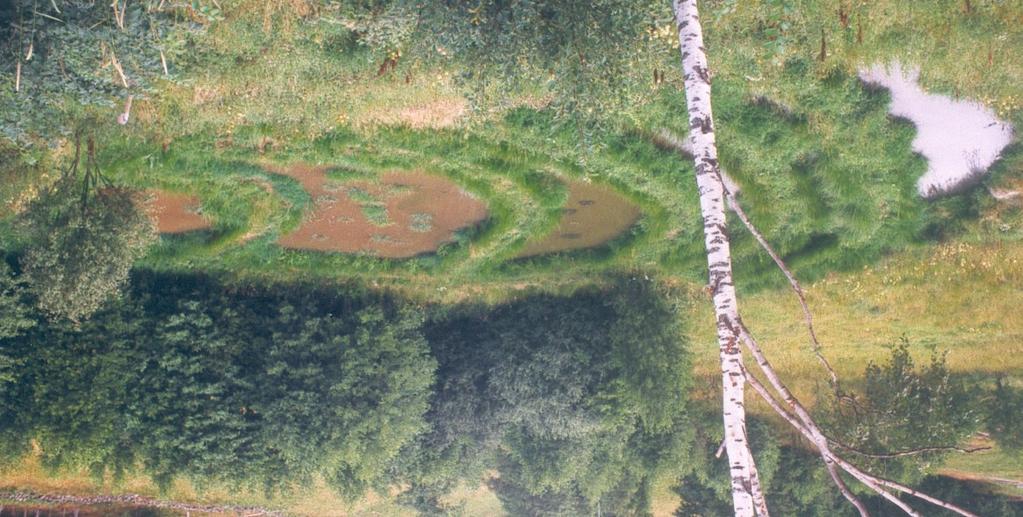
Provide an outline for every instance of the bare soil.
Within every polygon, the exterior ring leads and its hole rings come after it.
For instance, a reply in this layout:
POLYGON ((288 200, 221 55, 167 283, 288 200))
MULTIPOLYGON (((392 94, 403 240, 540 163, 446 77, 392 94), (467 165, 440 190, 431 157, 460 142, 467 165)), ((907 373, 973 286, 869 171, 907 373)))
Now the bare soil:
POLYGON ((197 196, 152 189, 144 192, 144 208, 157 225, 157 231, 162 234, 174 234, 212 228, 210 222, 201 215, 201 203, 197 196))
POLYGON ((486 205, 465 192, 456 184, 445 178, 420 172, 391 172, 383 175, 378 182, 364 181, 338 182, 326 177, 327 167, 296 165, 291 167, 271 169, 273 173, 284 175, 298 180, 314 201, 314 206, 297 230, 279 239, 279 244, 285 248, 370 255, 386 258, 407 258, 434 252, 443 244, 452 240, 456 231, 478 224, 487 218, 486 205))

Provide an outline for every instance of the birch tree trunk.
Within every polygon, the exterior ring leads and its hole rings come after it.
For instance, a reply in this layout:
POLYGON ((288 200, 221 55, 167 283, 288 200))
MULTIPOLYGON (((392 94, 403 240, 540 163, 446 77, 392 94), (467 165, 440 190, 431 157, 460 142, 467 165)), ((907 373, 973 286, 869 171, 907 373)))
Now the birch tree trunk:
POLYGON ((717 157, 711 102, 711 84, 696 0, 673 0, 673 7, 679 38, 689 119, 689 131, 704 227, 709 273, 709 286, 714 302, 722 377, 723 415, 725 434, 725 448, 729 462, 734 512, 736 516, 768 515, 747 437, 745 422, 744 391, 746 383, 739 340, 740 321, 732 273, 729 238, 726 229, 725 198, 717 157))

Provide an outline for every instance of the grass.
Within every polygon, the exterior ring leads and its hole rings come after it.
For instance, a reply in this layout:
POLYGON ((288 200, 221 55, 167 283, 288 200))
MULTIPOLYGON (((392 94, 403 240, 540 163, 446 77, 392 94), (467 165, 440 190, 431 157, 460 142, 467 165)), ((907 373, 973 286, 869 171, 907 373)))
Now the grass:
MULTIPOLYGON (((166 82, 152 98, 136 102, 132 125, 110 129, 102 159, 106 173, 124 184, 196 193, 214 224, 212 232, 163 238, 144 261, 144 267, 218 272, 247 278, 339 280, 357 278, 425 300, 497 302, 529 287, 567 292, 614 269, 640 269, 691 291, 690 325, 697 385, 717 386, 718 367, 711 306, 699 291, 705 276, 704 248, 691 164, 655 146, 646 136, 664 127, 684 135, 687 125, 672 31, 664 39, 667 82, 647 95, 651 102, 595 136, 590 148, 580 146, 578 127, 545 111, 524 107, 468 119, 458 116, 465 103, 449 72, 401 62, 396 72, 377 77, 380 56, 352 44, 351 35, 337 25, 300 19, 277 2, 241 1, 195 45, 202 52, 177 65, 193 71, 166 82), (312 201, 295 181, 265 172, 266 164, 332 164, 332 179, 371 179, 393 169, 418 169, 447 176, 488 204, 489 222, 430 256, 400 260, 282 250, 276 238, 297 226, 312 201), (515 261, 524 243, 554 228, 566 193, 559 177, 584 178, 612 186, 639 206, 644 215, 633 231, 598 249, 515 261)), ((849 2, 841 0, 801 0, 785 10, 765 1, 725 1, 705 6, 704 18, 714 76, 715 108, 722 165, 742 186, 741 200, 752 218, 805 282, 825 352, 843 378, 854 384, 870 361, 884 359, 888 345, 904 334, 918 359, 946 349, 953 373, 982 381, 997 373, 1023 377, 1023 318, 1015 317, 1023 278, 1023 216, 1018 206, 992 201, 982 189, 931 204, 918 199, 914 185, 927 164, 910 150, 914 128, 886 116, 887 93, 864 89, 854 75, 858 66, 892 59, 921 65, 923 84, 932 90, 980 100, 1020 128, 1023 124, 1023 49, 1023 10, 1009 2, 974 0, 968 14, 961 3, 942 0, 849 2), (818 59, 822 31, 826 44, 825 59, 818 59)), ((809 351, 795 300, 783 289, 784 280, 744 230, 733 230, 735 265, 744 317, 797 395, 811 401, 826 376, 809 351)), ((945 471, 1020 478, 1019 458, 998 452, 951 457, 945 471)), ((3 166, 1 219, 13 212, 38 171, 3 166)), ((994 168, 987 184, 1008 189, 1023 189, 1023 146, 1015 145, 994 168)), ((323 490, 279 503, 306 514, 325 514, 342 504, 323 490)), ((466 508, 497 508, 485 492, 464 489, 466 508)), ((213 491, 208 497, 261 504, 258 496, 213 491)), ((396 510, 383 498, 357 507, 391 516, 396 510)), ((47 477, 29 468, 23 478, 4 477, 8 483, 43 483, 47 477)), ((52 490, 96 490, 71 478, 52 490)), ((170 496, 187 500, 198 495, 182 486, 170 496)), ((654 506, 672 507, 666 489, 654 506)), ((751 402, 751 411, 767 415, 767 407, 751 402)), ((708 400, 718 395, 710 388, 696 395, 708 400)))

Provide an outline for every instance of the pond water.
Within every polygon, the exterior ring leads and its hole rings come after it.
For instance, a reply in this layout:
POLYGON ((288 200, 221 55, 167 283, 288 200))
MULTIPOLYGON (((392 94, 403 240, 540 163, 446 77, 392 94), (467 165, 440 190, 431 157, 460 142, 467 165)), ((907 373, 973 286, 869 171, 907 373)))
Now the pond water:
POLYGON ((190 195, 160 190, 151 189, 145 191, 143 206, 155 224, 159 233, 168 234, 180 233, 211 228, 211 223, 201 215, 201 203, 198 197, 190 195))
POLYGON ((955 193, 978 182, 1013 138, 1013 127, 1009 123, 999 120, 994 112, 979 102, 955 99, 926 92, 918 85, 919 68, 905 68, 897 62, 888 67, 877 65, 861 71, 859 75, 864 82, 881 86, 891 91, 891 102, 889 112, 894 116, 907 119, 917 126, 917 134, 913 142, 913 149, 928 159, 929 169, 917 182, 918 193, 926 199, 955 193))
POLYGON ((575 180, 569 180, 565 182, 568 189, 568 198, 562 210, 561 220, 556 228, 549 234, 530 243, 519 253, 518 257, 527 257, 595 247, 606 243, 627 231, 639 218, 641 213, 638 207, 625 197, 609 187, 575 180))
POLYGON ((457 231, 482 223, 488 216, 486 205, 464 191, 456 184, 445 178, 420 172, 392 172, 385 174, 377 181, 334 181, 327 177, 328 168, 299 165, 272 171, 298 180, 313 200, 313 207, 296 230, 280 238, 278 243, 287 248, 328 252, 361 253, 387 258, 406 258, 433 252, 444 243, 452 241, 457 231))

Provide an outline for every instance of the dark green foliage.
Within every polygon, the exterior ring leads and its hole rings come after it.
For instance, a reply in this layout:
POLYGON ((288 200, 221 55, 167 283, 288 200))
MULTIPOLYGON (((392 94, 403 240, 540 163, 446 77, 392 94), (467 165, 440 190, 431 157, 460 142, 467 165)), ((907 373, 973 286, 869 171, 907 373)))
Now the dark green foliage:
MULTIPOLYGON (((854 516, 859 514, 834 485, 819 456, 803 442, 793 444, 771 432, 767 425, 757 420, 750 420, 750 436, 769 507, 774 514, 789 516, 826 517, 854 516)), ((719 445, 716 437, 701 433, 696 449, 703 454, 696 454, 689 473, 685 475, 676 490, 683 501, 675 515, 681 517, 712 517, 729 515, 733 512, 726 457, 714 458, 713 454, 719 445)), ((1023 515, 1021 504, 1008 498, 981 492, 972 484, 941 476, 926 476, 914 487, 930 495, 959 505, 980 515, 1003 516, 1023 515)), ((904 515, 900 509, 847 476, 845 480, 873 515, 886 517, 904 515)), ((919 500, 904 495, 904 500, 924 515, 955 515, 919 500)))
MULTIPOLYGON (((981 414, 975 394, 966 388, 962 382, 951 377, 943 356, 934 355, 928 365, 918 369, 908 351, 908 343, 904 338, 892 347, 891 356, 883 366, 872 362, 866 369, 862 395, 855 396, 855 402, 845 399, 831 402, 822 412, 822 425, 832 438, 858 451, 875 454, 887 454, 923 448, 957 446, 980 426, 981 414)), ((874 460, 861 455, 851 454, 849 458, 887 476, 912 479, 919 476, 919 471, 912 466, 922 467, 942 454, 937 452, 907 456, 897 459, 874 460)))
POLYGON ((35 325, 34 312, 28 299, 27 288, 22 278, 16 277, 7 262, 0 256, 0 344, 4 340, 18 336, 35 325))
POLYGON ((577 515, 594 511, 599 503, 605 515, 646 513, 650 484, 686 459, 688 438, 685 397, 689 374, 687 353, 677 314, 666 296, 649 281, 622 277, 606 290, 585 290, 567 298, 532 296, 494 308, 466 306, 449 309, 428 325, 428 337, 440 364, 438 382, 428 419, 433 427, 405 455, 397 469, 399 481, 412 485, 402 499, 425 512, 443 512, 437 498, 463 479, 474 484, 487 469, 498 468, 499 478, 490 481, 508 511, 515 515, 577 515))
MULTIPOLYGON (((18 371, 24 362, 11 353, 11 340, 25 333, 35 326, 37 316, 28 297, 27 289, 22 280, 14 275, 10 267, 0 253, 0 417, 11 415, 26 409, 23 405, 26 401, 22 397, 23 387, 19 385, 18 371)), ((27 444, 23 440, 15 438, 19 430, 0 424, 0 458, 7 456, 21 454, 27 444)))
POLYGON ((985 408, 987 429, 995 440, 1002 446, 1014 449, 1023 449, 1023 391, 1007 384, 1000 376, 996 381, 996 386, 985 408))
MULTIPOLYGON (((163 2, 151 0, 119 2, 120 6, 127 5, 123 18, 123 28, 119 27, 109 2, 66 1, 53 3, 28 0, 14 0, 0 5, 0 49, 5 57, 0 69, 0 135, 22 143, 30 143, 37 137, 51 138, 64 131, 67 120, 62 115, 80 110, 84 104, 111 107, 129 94, 140 95, 151 91, 154 80, 162 74, 161 50, 172 67, 178 57, 188 52, 186 45, 188 33, 200 28, 182 15, 179 7, 156 8, 163 2), (114 58, 121 67, 129 84, 126 88, 114 66, 114 58), (20 91, 14 91, 20 62, 20 91)), ((109 119, 112 123, 117 113, 111 109, 109 119)))
POLYGON ((42 190, 20 217, 19 224, 29 244, 22 262, 26 279, 36 294, 40 309, 51 317, 68 319, 77 322, 93 313, 118 292, 126 281, 133 263, 140 258, 155 239, 154 227, 148 216, 138 208, 132 190, 114 186, 102 176, 95 162, 95 146, 93 136, 82 137, 80 133, 75 136, 75 155, 56 183, 42 190), (85 164, 84 171, 79 171, 80 158, 85 164))
POLYGON ((139 279, 128 296, 75 329, 56 322, 39 328, 14 341, 13 353, 24 365, 17 372, 20 391, 8 394, 17 409, 2 420, 14 455, 32 438, 39 440, 45 465, 52 468, 88 466, 98 475, 109 471, 117 475, 140 466, 164 487, 179 475, 197 481, 223 481, 278 490, 322 476, 347 496, 359 496, 367 486, 382 482, 385 468, 403 444, 421 431, 435 365, 419 329, 422 317, 384 300, 347 299, 300 285, 277 295, 256 287, 241 291, 191 278, 154 276, 139 279))
MULTIPOLYGON (((930 495, 960 506, 978 515, 988 517, 1016 517, 1023 516, 1023 503, 1017 498, 1011 498, 989 492, 983 487, 971 482, 963 481, 943 476, 928 476, 919 484, 919 490, 930 495)), ((924 515, 939 517, 952 517, 959 514, 932 506, 926 503, 911 501, 912 506, 922 511, 924 515)), ((873 513, 885 517, 894 517, 904 515, 901 511, 889 504, 880 512, 873 513)))

